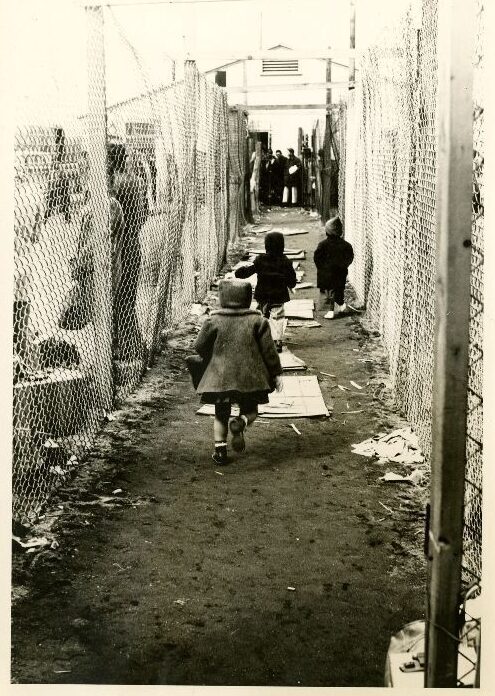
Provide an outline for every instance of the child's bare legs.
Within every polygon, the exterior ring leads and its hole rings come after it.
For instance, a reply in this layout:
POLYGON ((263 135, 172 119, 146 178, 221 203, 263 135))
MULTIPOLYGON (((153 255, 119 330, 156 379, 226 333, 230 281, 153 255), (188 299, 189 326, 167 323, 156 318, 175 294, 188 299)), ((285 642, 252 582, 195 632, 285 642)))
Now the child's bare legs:
POLYGON ((228 422, 230 417, 231 409, 230 403, 224 404, 215 404, 215 414, 213 428, 214 432, 215 450, 213 457, 214 461, 219 464, 227 464, 227 446, 228 422))
POLYGON ((258 414, 257 403, 247 399, 240 402, 240 416, 232 419, 230 423, 230 430, 232 434, 232 446, 235 451, 243 451, 245 448, 244 434, 245 428, 253 423, 258 414))
POLYGON ((278 352, 281 352, 282 348, 282 342, 284 331, 284 320, 285 316, 284 305, 272 305, 269 310, 269 324, 272 337, 277 347, 278 352))

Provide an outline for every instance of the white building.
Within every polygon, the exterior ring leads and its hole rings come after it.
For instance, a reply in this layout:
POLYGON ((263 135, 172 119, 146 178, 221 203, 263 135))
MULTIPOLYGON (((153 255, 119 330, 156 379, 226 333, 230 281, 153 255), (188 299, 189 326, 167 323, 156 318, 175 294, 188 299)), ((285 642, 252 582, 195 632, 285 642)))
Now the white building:
MULTIPOLYGON (((327 62, 325 58, 297 58, 297 52, 286 46, 279 45, 268 49, 273 58, 265 59, 256 59, 242 58, 204 71, 205 77, 226 88, 229 105, 243 105, 249 113, 249 129, 264 134, 263 138, 274 151, 279 148, 283 151, 292 146, 297 153, 298 137, 298 129, 301 127, 305 133, 310 133, 315 122, 325 118, 327 91, 325 85, 327 78, 327 62), (289 58, 287 54, 294 52, 294 58, 289 58)), ((332 87, 332 103, 338 103, 347 90, 349 71, 348 65, 332 60, 331 71, 331 82, 340 84, 332 87)))

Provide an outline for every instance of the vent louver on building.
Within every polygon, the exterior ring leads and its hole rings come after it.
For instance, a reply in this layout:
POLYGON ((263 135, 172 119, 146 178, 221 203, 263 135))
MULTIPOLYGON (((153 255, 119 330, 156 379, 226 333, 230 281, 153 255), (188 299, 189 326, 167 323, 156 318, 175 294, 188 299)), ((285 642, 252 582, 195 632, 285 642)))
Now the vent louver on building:
POLYGON ((299 72, 299 62, 297 59, 293 60, 273 60, 262 60, 262 70, 263 74, 293 74, 299 72))

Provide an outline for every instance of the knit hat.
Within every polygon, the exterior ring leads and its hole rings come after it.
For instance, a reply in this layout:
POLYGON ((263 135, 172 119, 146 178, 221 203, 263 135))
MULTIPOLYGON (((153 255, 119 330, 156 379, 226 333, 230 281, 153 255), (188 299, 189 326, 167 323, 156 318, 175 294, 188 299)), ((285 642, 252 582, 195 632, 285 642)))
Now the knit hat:
POLYGON ((325 234, 328 236, 334 235, 335 236, 342 236, 343 232, 342 223, 339 217, 337 216, 332 218, 326 222, 325 227, 325 234))
POLYGON ((232 279, 219 281, 219 297, 221 308, 242 309, 247 309, 250 307, 252 299, 252 287, 250 283, 244 280, 232 279))
POLYGON ((284 252, 284 248, 285 242, 283 234, 279 232, 273 231, 275 232, 268 232, 265 237, 265 247, 266 253, 275 256, 282 256, 284 252))

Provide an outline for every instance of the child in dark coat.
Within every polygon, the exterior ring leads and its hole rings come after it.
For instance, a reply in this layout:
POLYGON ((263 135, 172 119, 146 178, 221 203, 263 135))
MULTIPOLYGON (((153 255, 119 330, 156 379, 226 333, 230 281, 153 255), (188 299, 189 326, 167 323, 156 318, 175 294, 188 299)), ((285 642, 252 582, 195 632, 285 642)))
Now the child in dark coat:
POLYGON ((203 324, 195 344, 195 351, 202 357, 206 366, 196 391, 201 395, 201 402, 215 405, 214 433, 215 449, 212 458, 219 465, 227 464, 227 439, 232 403, 238 403, 241 414, 230 421, 233 449, 240 452, 245 448, 244 431, 257 417, 258 404, 268 402, 268 394, 275 389, 282 390, 282 367, 270 331, 268 322, 259 311, 250 309, 252 289, 248 282, 235 280, 223 280, 219 286, 220 309, 212 312, 203 324))
POLYGON ((239 278, 246 278, 255 273, 257 274, 257 283, 254 296, 258 303, 258 307, 265 317, 269 320, 272 336, 280 353, 282 349, 284 310, 284 303, 290 300, 288 288, 293 288, 296 284, 297 280, 293 265, 284 253, 284 236, 279 232, 268 232, 265 238, 265 247, 266 253, 258 255, 254 260, 253 264, 238 268, 234 274, 239 278))
POLYGON ((340 218, 334 217, 327 222, 325 226, 326 239, 319 243, 314 253, 314 261, 317 268, 317 285, 321 293, 326 294, 326 301, 330 306, 325 318, 333 319, 336 311, 345 311, 346 307, 344 300, 344 291, 348 270, 348 266, 352 263, 354 256, 351 244, 342 239, 343 230, 340 218), (340 310, 335 310, 338 305, 340 310))

